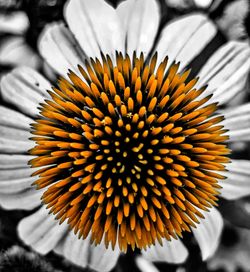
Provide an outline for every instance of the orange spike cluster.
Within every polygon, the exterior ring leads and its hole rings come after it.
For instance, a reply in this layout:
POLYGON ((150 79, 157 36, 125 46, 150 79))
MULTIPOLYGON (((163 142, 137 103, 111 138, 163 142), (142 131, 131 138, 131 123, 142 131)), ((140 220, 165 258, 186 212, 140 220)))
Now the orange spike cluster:
POLYGON ((114 249, 117 242, 121 250, 126 252, 127 248, 145 248, 163 239, 182 237, 182 231, 190 231, 190 226, 194 227, 202 215, 200 209, 207 211, 212 205, 216 205, 219 186, 217 180, 225 178, 216 171, 226 170, 224 164, 229 161, 226 156, 229 152, 224 143, 227 137, 222 126, 217 124, 224 118, 213 114, 217 108, 217 104, 208 104, 210 96, 199 99, 205 88, 194 89, 197 79, 187 80, 190 71, 178 73, 178 64, 171 64, 167 69, 168 59, 164 59, 156 70, 157 54, 148 61, 144 61, 143 55, 130 57, 117 53, 115 62, 108 56, 102 56, 102 61, 90 59, 85 68, 79 67, 79 75, 69 71, 69 80, 62 78, 58 81, 58 86, 49 91, 51 99, 40 105, 41 116, 32 126, 33 139, 36 143, 30 154, 38 156, 29 162, 31 166, 40 168, 33 175, 39 176, 35 183, 39 189, 46 187, 47 191, 43 195, 42 200, 61 223, 65 220, 79 237, 86 238, 90 233, 92 242, 98 244, 103 240, 107 248, 110 243, 114 249))

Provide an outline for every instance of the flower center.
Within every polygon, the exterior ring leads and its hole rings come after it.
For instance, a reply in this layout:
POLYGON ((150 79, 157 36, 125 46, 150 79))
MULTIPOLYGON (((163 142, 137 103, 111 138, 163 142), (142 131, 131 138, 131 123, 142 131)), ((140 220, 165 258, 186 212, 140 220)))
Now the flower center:
POLYGON ((190 226, 194 227, 199 222, 197 217, 203 217, 200 210, 205 210, 216 204, 219 186, 218 179, 225 178, 216 172, 225 169, 224 163, 228 162, 226 155, 229 151, 223 143, 226 139, 222 125, 215 125, 223 120, 222 116, 213 115, 217 108, 216 103, 208 104, 210 96, 199 99, 205 88, 197 89, 193 88, 198 79, 187 80, 190 71, 178 73, 178 64, 171 64, 167 70, 168 58, 164 59, 156 70, 157 54, 148 61, 144 61, 143 54, 138 57, 134 54, 132 59, 118 52, 114 64, 109 56, 102 56, 102 63, 96 59, 86 63, 86 68, 79 67, 79 76, 70 71, 68 75, 71 81, 61 78, 58 82, 58 86, 49 92, 52 98, 41 105, 41 116, 32 126, 33 139, 37 145, 29 152, 37 157, 30 161, 31 167, 41 167, 33 175, 39 176, 35 183, 39 189, 47 187, 42 200, 61 223, 66 220, 72 229, 85 239, 90 233, 92 242, 98 244, 103 240, 107 247, 111 242, 113 249, 117 242, 121 250, 126 252, 128 245, 132 247, 145 248, 164 238, 169 239, 182 235, 182 231, 190 231, 190 226))

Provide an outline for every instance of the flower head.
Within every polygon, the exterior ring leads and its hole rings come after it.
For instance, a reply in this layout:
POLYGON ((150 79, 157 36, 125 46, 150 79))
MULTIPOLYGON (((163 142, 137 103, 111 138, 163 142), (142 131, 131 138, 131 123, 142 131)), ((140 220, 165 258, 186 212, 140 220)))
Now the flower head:
POLYGON ((191 231, 189 226, 195 227, 194 222, 199 222, 196 216, 204 217, 195 207, 205 210, 216 204, 219 186, 217 180, 225 177, 211 170, 221 171, 225 169, 224 163, 228 162, 227 154, 228 150, 223 143, 228 137, 221 134, 226 132, 221 125, 215 125, 223 120, 222 116, 211 116, 217 110, 217 103, 207 104, 211 95, 199 99, 205 88, 195 89, 194 86, 198 79, 187 79, 190 71, 178 73, 178 64, 173 64, 165 71, 168 60, 167 56, 155 70, 157 55, 145 63, 143 53, 138 58, 135 53, 132 60, 117 53, 115 64, 110 57, 102 57, 103 64, 97 59, 85 64, 86 69, 79 67, 81 78, 73 72, 69 73, 70 82, 62 78, 53 92, 49 91, 51 99, 40 105, 41 118, 32 124, 35 146, 29 153, 39 156, 29 161, 32 166, 40 169, 32 174, 40 177, 35 182, 39 188, 47 188, 43 195, 43 201, 62 222, 66 219, 75 232, 85 239, 90 232, 92 241, 99 245, 104 235, 106 247, 111 243, 114 249, 117 239, 121 250, 126 251, 128 246, 143 248, 155 243, 156 238, 161 244, 161 237, 170 240, 170 236, 181 235, 183 230, 191 231))

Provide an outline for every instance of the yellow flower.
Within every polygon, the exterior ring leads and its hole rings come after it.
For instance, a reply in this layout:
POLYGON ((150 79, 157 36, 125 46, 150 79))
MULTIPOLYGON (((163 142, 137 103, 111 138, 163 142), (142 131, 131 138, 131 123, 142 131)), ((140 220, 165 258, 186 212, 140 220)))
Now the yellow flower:
POLYGON ((159 6, 155 0, 130 0, 123 2, 115 9, 102 0, 84 1, 70 0, 65 8, 65 17, 68 27, 61 23, 54 23, 45 28, 39 42, 39 52, 60 77, 55 87, 41 75, 27 67, 17 68, 1 79, 1 93, 4 100, 15 108, 0 106, 0 124, 2 133, 0 140, 0 190, 0 203, 4 209, 32 209, 40 206, 42 197, 43 207, 19 222, 18 231, 21 240, 43 255, 52 250, 80 266, 89 267, 98 271, 108 271, 113 268, 120 253, 126 251, 128 247, 141 249, 143 256, 151 261, 163 261, 177 263, 185 261, 188 253, 181 239, 183 231, 192 231, 200 247, 203 260, 209 258, 216 250, 223 225, 223 219, 215 207, 219 192, 223 198, 234 199, 250 194, 250 186, 248 182, 250 161, 244 160, 233 160, 228 164, 226 142, 249 141, 249 104, 233 108, 220 109, 243 90, 250 65, 250 49, 246 43, 232 41, 224 44, 215 51, 198 72, 199 80, 189 70, 189 64, 202 53, 211 41, 216 37, 217 29, 203 14, 192 14, 169 23, 158 32, 160 23, 159 6), (39 169, 27 168, 28 161, 31 166, 39 169), (37 184, 37 190, 32 187, 31 183, 37 184), (60 218, 61 226, 55 218, 60 218))

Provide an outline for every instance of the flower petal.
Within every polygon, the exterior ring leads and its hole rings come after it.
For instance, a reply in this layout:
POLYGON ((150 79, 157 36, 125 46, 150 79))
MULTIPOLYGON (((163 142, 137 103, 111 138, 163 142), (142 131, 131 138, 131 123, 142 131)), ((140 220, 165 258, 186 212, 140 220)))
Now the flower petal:
POLYGON ((28 161, 35 157, 34 156, 26 155, 8 154, 0 154, 0 169, 10 169, 21 168, 25 168, 29 166, 27 165, 28 161))
POLYGON ((100 58, 100 50, 105 54, 114 54, 116 49, 118 51, 124 52, 124 33, 122 33, 121 28, 120 22, 117 14, 114 8, 109 5, 106 1, 100 0, 83 1, 81 0, 71 0, 67 5, 65 9, 65 18, 68 24, 70 29, 75 36, 77 40, 88 57, 96 57, 100 58))
POLYGON ((1 93, 4 100, 14 105, 23 112, 31 116, 36 116, 38 112, 37 108, 40 102, 43 102, 44 98, 48 97, 46 90, 50 88, 50 83, 38 73, 34 70, 27 67, 20 67, 15 69, 10 73, 5 76, 1 78, 1 93))
POLYGON ((153 0, 128 0, 123 2, 118 6, 117 11, 118 15, 122 22, 124 30, 126 34, 127 52, 131 57, 134 51, 139 55, 142 51, 146 57, 152 47, 154 42, 159 25, 160 19, 160 12, 159 7, 157 1, 153 0))
POLYGON ((29 125, 34 121, 32 119, 18 112, 6 107, 2 106, 0 106, 0 125, 8 126, 10 127, 22 129, 27 130, 31 129, 29 125))
POLYGON ((62 255, 73 263, 84 268, 87 267, 99 272, 107 272, 111 270, 115 265, 119 256, 120 252, 117 246, 113 251, 110 246, 107 250, 102 242, 100 245, 95 246, 90 244, 90 235, 85 239, 78 239, 77 235, 75 235, 71 230, 65 237, 65 239, 61 241, 55 249, 55 252, 60 255, 62 255))
POLYGON ((154 247, 154 245, 153 245, 149 248, 146 250, 142 250, 141 252, 144 257, 148 260, 154 262, 160 262, 177 263, 181 263, 185 261, 188 255, 188 251, 180 239, 173 239, 170 241, 163 239, 162 242, 163 242, 163 246, 161 246, 157 241, 154 247))
POLYGON ((19 153, 17 154, 28 152, 26 151, 30 149, 34 146, 33 145, 31 142, 27 141, 16 141, 10 140, 1 136, 0 137, 0 152, 9 153, 19 153))
POLYGON ((0 47, 0 63, 6 65, 16 66, 25 65, 33 68, 36 69, 41 65, 41 60, 39 57, 33 50, 25 41, 23 37, 17 36, 11 36, 13 37, 9 37, 5 38, 0 47))
POLYGON ((31 177, 32 172, 35 170, 30 168, 26 165, 25 164, 22 168, 2 169, 1 167, 1 163, 0 165, 0 190, 1 194, 11 194, 20 192, 25 190, 31 187, 31 185, 36 179, 36 177, 31 177))
POLYGON ((231 163, 227 164, 227 168, 229 171, 222 174, 228 178, 220 181, 220 185, 222 186, 221 193, 221 197, 222 197, 229 200, 234 200, 245 196, 250 195, 250 181, 249 183, 250 175, 250 161, 248 160, 231 160, 231 163))
MULTIPOLYGON (((5 195, 12 194, 21 192, 24 190, 30 187, 31 187, 31 185, 36 179, 35 177, 31 177, 27 176, 28 177, 18 178, 19 177, 9 179, 5 178, 5 179, 0 178, 0 190, 1 194, 7 194, 5 195)), ((3 170, 0 171, 3 172, 3 170)), ((9 170, 8 172, 10 172, 9 170)), ((1 199, 0 201, 1 203, 1 199)))
POLYGON ((159 271, 152 263, 141 256, 137 256, 135 259, 136 264, 140 271, 145 272, 159 272, 159 271))
MULTIPOLYGON (((14 195, 20 192, 21 194, 26 193, 26 190, 31 188, 31 184, 36 180, 36 177, 31 177, 31 175, 35 170, 31 168, 27 164, 29 160, 33 158, 33 156, 27 155, 21 155, 11 154, 13 155, 5 154, 0 154, 0 189, 1 195, 14 195)), ((3 197, 6 198, 6 196, 3 197)), ((1 204, 1 199, 0 202, 1 204)))
POLYGON ((7 153, 26 153, 28 150, 32 148, 34 144, 30 141, 29 142, 29 137, 32 135, 26 130, 16 129, 16 128, 5 126, 0 125, 0 129, 1 133, 0 138, 0 152, 7 153))
POLYGON ((250 141, 250 103, 247 103, 233 108, 228 108, 225 110, 221 110, 220 112, 225 118, 225 120, 221 123, 225 128, 229 130, 226 134, 230 136, 229 137, 228 143, 229 142, 250 141))
POLYGON ((0 14, 0 32, 3 33, 3 32, 15 34, 22 34, 26 31, 29 26, 29 20, 25 12, 21 11, 16 11, 18 12, 8 13, 4 13, 4 12, 0 14))
POLYGON ((120 252, 119 248, 116 246, 114 250, 111 247, 111 245, 107 250, 103 243, 102 242, 99 246, 91 245, 91 257, 89 266, 90 268, 96 270, 94 271, 106 272, 110 271, 115 265, 117 262, 120 252))
POLYGON ((210 209, 210 212, 203 213, 205 217, 204 219, 200 219, 200 223, 196 228, 192 228, 193 233, 200 247, 202 256, 202 260, 205 260, 212 256, 215 252, 219 244, 219 242, 223 227, 223 220, 221 215, 217 209, 213 207, 213 208, 210 209))
POLYGON ((174 60, 180 61, 180 69, 185 67, 192 59, 198 55, 213 38, 217 32, 216 28, 212 22, 204 15, 200 14, 193 14, 181 18, 165 26, 161 33, 160 39, 155 49, 158 53, 158 60, 161 61, 167 56, 169 57, 169 67, 174 60))
POLYGON ((220 105, 227 103, 231 99, 244 90, 248 74, 250 67, 250 49, 249 45, 245 42, 231 41, 226 44, 218 49, 209 59, 199 74, 200 80, 198 81, 197 88, 198 88, 208 83, 208 89, 199 97, 201 98, 212 93, 213 93, 213 96, 209 103, 213 102, 218 101, 220 105))
POLYGON ((68 232, 66 236, 60 242, 54 250, 58 255, 62 255, 73 263, 82 267, 87 267, 88 263, 89 253, 89 242, 88 238, 84 240, 80 240, 72 231, 68 232))
POLYGON ((41 204, 41 200, 40 199, 42 195, 43 190, 37 190, 34 188, 30 188, 32 189, 27 189, 20 192, 6 194, 0 193, 0 206, 7 210, 17 209, 18 210, 31 210, 37 207, 41 204))
POLYGON ((78 72, 77 65, 81 65, 82 66, 84 62, 85 56, 78 44, 69 30, 65 27, 63 23, 53 23, 46 26, 41 35, 39 39, 38 46, 39 50, 41 54, 49 64, 50 66, 54 68, 56 72, 66 77, 69 69, 77 73, 78 72))
POLYGON ((15 128, 6 126, 0 125, 1 137, 6 138, 10 140, 21 141, 25 142, 29 142, 29 140, 28 140, 31 135, 29 131, 15 128))
POLYGON ((66 233, 68 228, 67 224, 59 225, 59 221, 55 220, 53 215, 48 215, 48 211, 43 205, 38 211, 31 215, 21 220, 18 226, 18 233, 20 237, 24 242, 26 244, 32 247, 33 249, 41 254, 46 254, 55 248, 58 243, 66 233))

